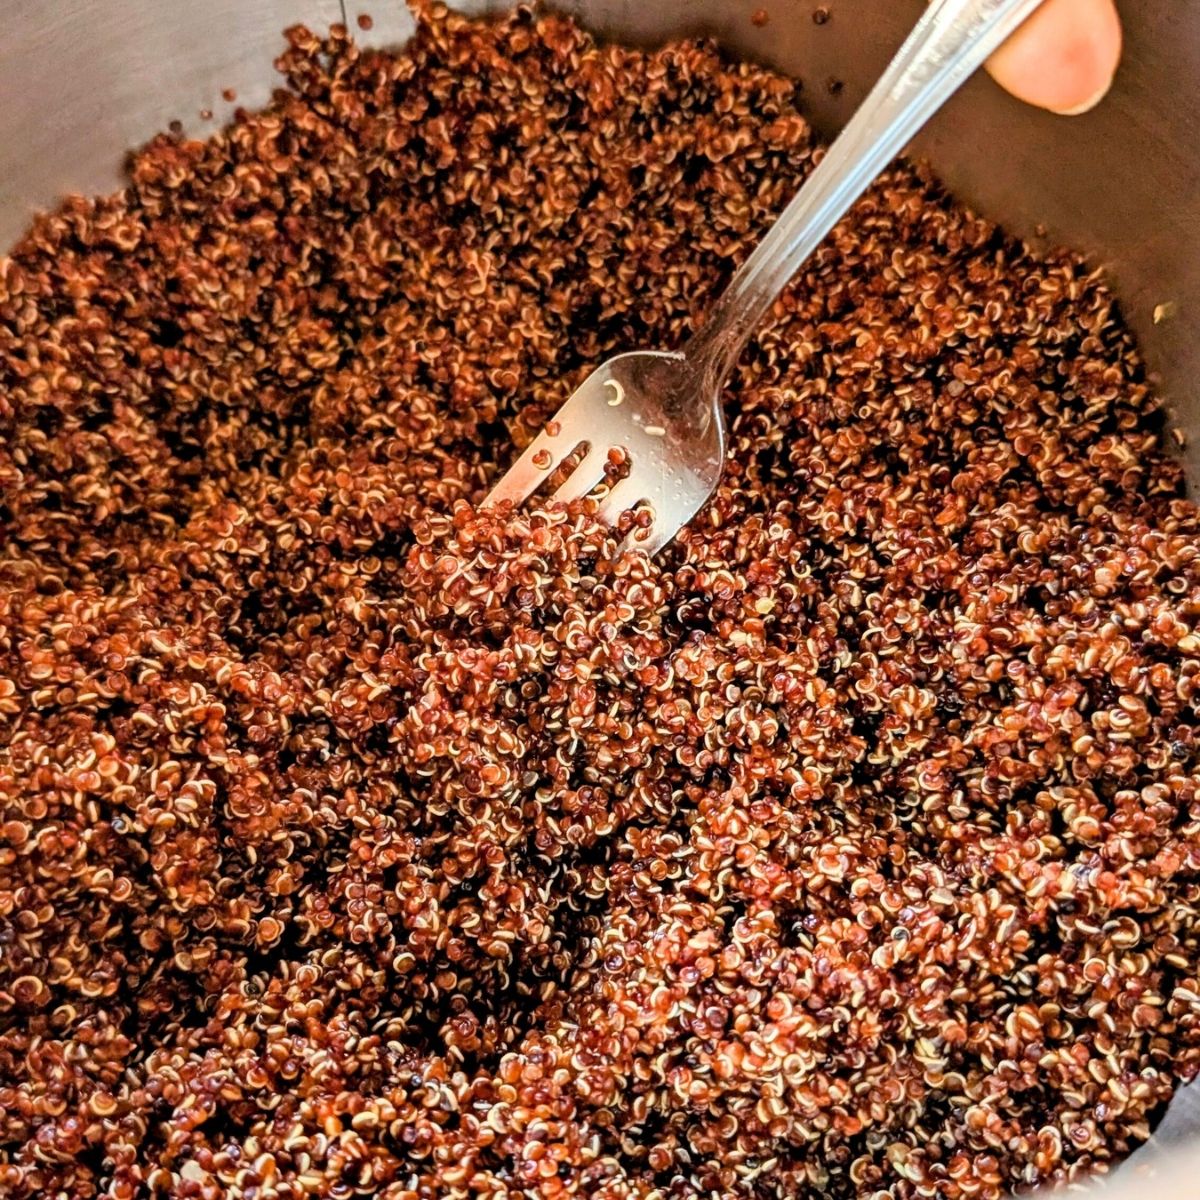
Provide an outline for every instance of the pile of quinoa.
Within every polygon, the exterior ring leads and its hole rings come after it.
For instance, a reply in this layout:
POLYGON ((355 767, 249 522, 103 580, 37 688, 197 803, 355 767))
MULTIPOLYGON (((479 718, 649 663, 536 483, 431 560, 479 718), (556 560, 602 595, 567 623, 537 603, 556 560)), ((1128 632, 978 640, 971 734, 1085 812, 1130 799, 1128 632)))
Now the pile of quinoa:
POLYGON ((903 165, 888 172, 780 298, 727 389, 730 461, 716 498, 658 560, 624 554, 585 501, 566 509, 481 512, 487 489, 581 379, 610 351, 678 347, 820 154, 792 81, 687 41, 650 53, 596 44, 566 19, 523 12, 480 24, 425 4, 416 40, 396 55, 293 29, 274 103, 203 142, 163 135, 133 158, 128 189, 42 216, 0 270, 0 1195, 25 1198, 511 1198, 993 1197, 1105 1168, 1146 1138, 1174 1089, 1200 1072, 1199 519, 1163 446, 1160 406, 1103 280, 1070 253, 1034 253, 903 165))

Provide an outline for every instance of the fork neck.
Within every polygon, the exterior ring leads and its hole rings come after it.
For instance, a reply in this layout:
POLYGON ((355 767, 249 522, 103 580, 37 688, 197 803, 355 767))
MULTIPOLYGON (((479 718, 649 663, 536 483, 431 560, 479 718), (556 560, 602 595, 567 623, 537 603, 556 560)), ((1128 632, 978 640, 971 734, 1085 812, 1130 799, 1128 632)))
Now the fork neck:
POLYGON ((748 261, 737 274, 684 347, 684 356, 692 370, 699 376, 705 388, 719 391, 730 376, 750 337, 771 306, 778 289, 766 291, 757 272, 747 273, 748 261))

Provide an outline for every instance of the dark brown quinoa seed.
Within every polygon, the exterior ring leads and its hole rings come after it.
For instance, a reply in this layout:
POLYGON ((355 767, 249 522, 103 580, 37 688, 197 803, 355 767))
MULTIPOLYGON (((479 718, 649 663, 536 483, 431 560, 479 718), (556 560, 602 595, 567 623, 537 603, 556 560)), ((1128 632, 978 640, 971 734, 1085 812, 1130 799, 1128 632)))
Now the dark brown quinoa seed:
POLYGON ((40 218, 0 273, 0 1196, 169 1197, 991 1197, 1107 1167, 1143 1139, 1175 1087, 1200 1069, 1198 744, 1200 522, 1161 443, 1159 405, 1103 281, 1072 255, 1031 253, 904 165, 888 172, 782 296, 729 387, 730 467, 715 500, 659 561, 621 557, 588 508, 487 515, 475 508, 490 483, 595 362, 616 348, 678 345, 810 167, 816 149, 790 81, 687 42, 652 53, 598 46, 565 19, 522 12, 483 25, 426 6, 412 47, 394 57, 294 29, 280 62, 290 89, 207 142, 162 136, 135 157, 129 189, 40 218))

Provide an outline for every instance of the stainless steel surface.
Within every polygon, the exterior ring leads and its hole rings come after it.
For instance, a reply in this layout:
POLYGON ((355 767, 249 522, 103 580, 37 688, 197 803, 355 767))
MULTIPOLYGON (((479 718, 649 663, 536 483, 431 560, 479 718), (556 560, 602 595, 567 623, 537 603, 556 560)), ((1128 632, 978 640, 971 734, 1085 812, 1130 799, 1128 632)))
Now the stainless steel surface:
POLYGON ((690 521, 716 488, 723 468, 726 437, 721 399, 725 383, 746 343, 786 284, 866 189, 922 126, 1044 1, 1040 0, 933 0, 865 100, 732 280, 681 354, 639 351, 622 354, 601 365, 573 394, 494 488, 488 500, 523 503, 573 450, 586 445, 584 457, 553 495, 562 502, 584 495, 600 482, 612 449, 626 453, 630 472, 601 499, 599 517, 611 525, 636 504, 649 502, 653 522, 638 538, 648 553, 656 553, 690 521))
POLYGON ((600 499, 599 518, 614 526, 622 514, 645 500, 654 512, 650 528, 637 534, 636 544, 652 554, 658 552, 700 510, 719 482, 724 460, 724 423, 719 404, 720 383, 696 361, 676 352, 634 351, 613 357, 593 371, 495 486, 487 501, 523 503, 569 454, 583 444, 588 447, 583 458, 553 495, 564 502, 585 494, 601 481, 611 448, 625 450, 630 472, 600 499))
POLYGON ((125 153, 177 119, 195 136, 217 130, 238 105, 263 106, 279 82, 271 64, 282 48, 281 30, 299 21, 320 27, 341 19, 340 0, 59 0, 0 0, 0 247, 5 248, 20 234, 34 209, 50 205, 65 192, 99 193, 119 187, 125 153), (222 96, 227 88, 236 96, 230 101, 222 96))
MULTIPOLYGON (((1200 5, 1174 0, 1119 0, 1125 20, 1127 49, 1111 98, 1086 117, 1067 119, 1031 112, 979 77, 928 126, 915 145, 954 191, 1023 235, 1080 248, 1106 269, 1183 430, 1190 435, 1192 480, 1200 479, 1200 39, 1200 5)), ((3 0, 0 39, 0 248, 15 240, 33 212, 67 191, 96 192, 116 188, 125 151, 177 118, 192 135, 214 129, 239 104, 263 104, 278 81, 271 68, 283 27, 300 20, 316 27, 366 11, 375 19, 371 42, 402 42, 412 24, 397 0, 224 0, 3 0), (234 89, 237 102, 222 99, 224 89, 234 89)), ((646 44, 681 35, 712 34, 733 54, 758 58, 805 80, 811 118, 828 135, 842 126, 917 16, 921 0, 555 0, 602 35, 646 44), (821 25, 811 19, 818 6, 830 15, 821 25), (769 17, 764 26, 750 19, 760 9, 769 17)), ((1189 1113, 1196 1090, 1188 1090, 1173 1105, 1167 1153, 1178 1153, 1177 1130, 1192 1138, 1200 1118, 1189 1113)), ((1137 1178, 1154 1149, 1136 1154, 1127 1175, 1137 1178)), ((1178 1194, 1160 1180, 1150 1193, 1165 1200, 1178 1194)), ((458 0, 461 8, 505 7, 504 3, 458 0)))

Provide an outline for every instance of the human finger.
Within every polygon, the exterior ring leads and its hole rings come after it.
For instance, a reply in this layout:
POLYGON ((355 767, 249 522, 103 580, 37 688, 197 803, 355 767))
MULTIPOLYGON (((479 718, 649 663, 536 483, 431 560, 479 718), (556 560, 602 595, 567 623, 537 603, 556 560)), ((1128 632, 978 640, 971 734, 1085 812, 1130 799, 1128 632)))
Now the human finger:
POLYGON ((995 79, 1015 96, 1030 103, 1066 115, 1075 115, 1093 108, 1108 91, 1118 65, 1122 44, 1121 25, 1114 0, 1048 0, 992 58, 987 67, 995 79))

